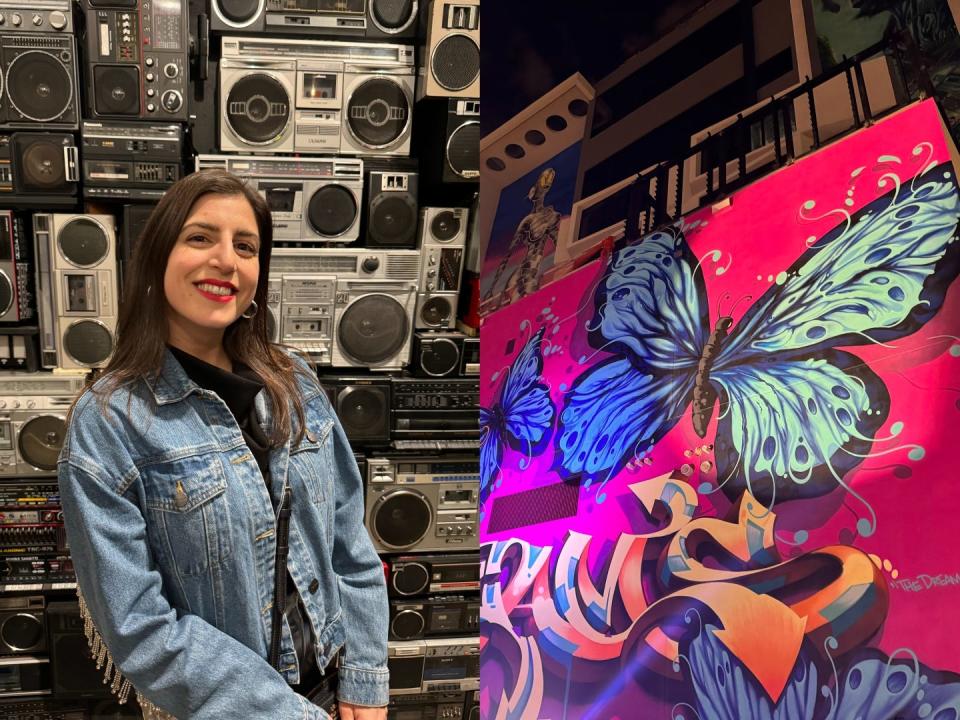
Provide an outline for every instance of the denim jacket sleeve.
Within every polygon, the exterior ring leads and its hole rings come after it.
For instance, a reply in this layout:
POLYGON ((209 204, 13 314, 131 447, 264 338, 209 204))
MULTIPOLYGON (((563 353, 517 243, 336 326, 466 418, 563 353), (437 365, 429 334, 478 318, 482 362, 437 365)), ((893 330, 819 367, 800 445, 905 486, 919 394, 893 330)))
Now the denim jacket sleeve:
POLYGON ((196 720, 229 718, 326 720, 329 715, 296 693, 272 667, 254 651, 193 614, 178 616, 163 594, 160 574, 156 571, 146 537, 146 523, 131 489, 140 479, 126 448, 124 434, 96 411, 96 402, 83 414, 78 403, 59 464, 59 480, 64 519, 79 586, 92 619, 117 667, 145 698, 178 718, 196 720), (83 452, 92 443, 101 448, 98 453, 83 452))
MULTIPOLYGON (((334 409, 321 388, 320 399, 333 422, 331 433, 335 484, 334 535, 331 562, 338 579, 345 640, 345 648, 338 675, 338 700, 362 706, 381 707, 389 703, 389 672, 387 666, 387 646, 389 610, 383 567, 364 524, 364 487, 354 455, 334 409)), ((302 359, 293 355, 314 383, 319 386, 315 374, 302 359)))

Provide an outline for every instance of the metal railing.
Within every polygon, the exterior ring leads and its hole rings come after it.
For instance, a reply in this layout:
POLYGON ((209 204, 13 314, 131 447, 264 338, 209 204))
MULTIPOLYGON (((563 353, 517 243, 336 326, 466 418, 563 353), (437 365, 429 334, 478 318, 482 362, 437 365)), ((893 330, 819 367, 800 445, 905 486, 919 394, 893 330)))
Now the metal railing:
POLYGON ((628 193, 624 240, 629 242, 696 209, 715 203, 743 186, 820 148, 862 128, 908 104, 917 98, 936 96, 929 77, 924 74, 918 51, 908 34, 893 35, 849 58, 845 58, 830 70, 769 101, 755 111, 738 115, 733 123, 710 135, 680 156, 660 163, 637 176, 628 193), (845 77, 852 123, 849 128, 824 139, 815 101, 815 91, 841 76, 845 77), (864 62, 881 54, 888 56, 898 71, 900 87, 895 104, 878 113, 871 109, 863 67, 864 62), (750 132, 757 124, 772 128, 772 161, 749 168, 747 155, 751 152, 750 132), (706 176, 706 192, 693 204, 686 202, 689 190, 684 183, 684 166, 692 159, 706 176), (810 147, 796 148, 790 115, 804 105, 809 114, 811 138, 810 147), (728 177, 728 165, 735 162, 738 167, 734 178, 728 177), (909 78, 906 71, 908 67, 913 71, 909 78))

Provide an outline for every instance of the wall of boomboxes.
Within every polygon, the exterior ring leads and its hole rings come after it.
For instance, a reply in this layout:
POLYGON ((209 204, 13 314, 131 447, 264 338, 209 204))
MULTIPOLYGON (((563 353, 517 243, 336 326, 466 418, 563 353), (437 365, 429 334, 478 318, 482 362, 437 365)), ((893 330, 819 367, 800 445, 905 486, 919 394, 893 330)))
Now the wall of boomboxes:
POLYGON ((103 366, 112 352, 124 265, 155 202, 172 182, 195 169, 219 166, 242 176, 265 196, 274 212, 275 238, 268 308, 274 340, 301 348, 313 358, 352 444, 366 482, 366 525, 384 564, 390 595, 391 719, 479 717, 479 557, 476 531, 479 349, 475 329, 462 322, 463 269, 476 235, 479 123, 479 0, 8 0, 0 0, 0 716, 7 718, 140 717, 134 703, 116 705, 89 655, 73 591, 75 580, 60 513, 56 468, 67 408, 91 371, 103 366))

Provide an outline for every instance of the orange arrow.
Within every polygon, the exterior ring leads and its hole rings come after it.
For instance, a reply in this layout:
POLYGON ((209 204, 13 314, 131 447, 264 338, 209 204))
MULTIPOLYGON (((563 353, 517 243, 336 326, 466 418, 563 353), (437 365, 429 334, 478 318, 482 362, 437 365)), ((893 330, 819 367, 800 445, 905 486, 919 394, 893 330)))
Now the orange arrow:
POLYGON ((751 671, 775 704, 779 700, 798 657, 805 630, 806 619, 798 616, 784 604, 767 595, 756 595, 746 603, 723 617, 724 628, 714 631, 714 635, 751 671))
POLYGON ((698 504, 698 497, 696 492, 689 484, 678 478, 673 477, 677 474, 673 472, 632 484, 628 487, 637 497, 648 513, 652 515, 656 504, 661 503, 670 510, 670 520, 667 526, 653 532, 639 534, 643 537, 650 538, 667 536, 673 534, 690 522, 698 504))
POLYGON ((684 588, 653 604, 631 629, 631 636, 643 638, 644 643, 656 651, 650 641, 659 637, 653 631, 665 621, 677 618, 689 604, 689 600, 695 600, 709 607, 719 620, 722 629, 715 631, 715 635, 744 665, 754 676, 774 703, 778 702, 796 662, 804 636, 806 618, 801 618, 787 606, 772 597, 756 593, 742 586, 723 582, 712 582, 684 588))

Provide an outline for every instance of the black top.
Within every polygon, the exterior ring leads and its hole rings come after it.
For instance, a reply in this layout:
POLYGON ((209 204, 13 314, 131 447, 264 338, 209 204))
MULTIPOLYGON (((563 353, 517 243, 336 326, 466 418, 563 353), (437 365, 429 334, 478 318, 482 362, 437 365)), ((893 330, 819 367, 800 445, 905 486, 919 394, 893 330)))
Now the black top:
POLYGON ((269 490, 270 484, 269 453, 269 440, 263 431, 255 412, 254 398, 265 387, 258 374, 242 363, 235 364, 235 371, 231 373, 176 348, 170 347, 171 351, 191 380, 204 389, 213 391, 223 400, 232 413, 240 429, 244 439, 255 459, 269 490))

